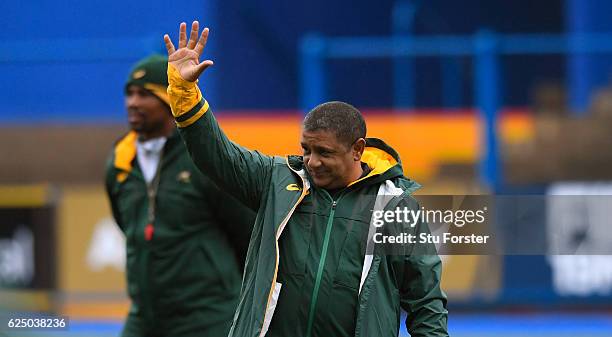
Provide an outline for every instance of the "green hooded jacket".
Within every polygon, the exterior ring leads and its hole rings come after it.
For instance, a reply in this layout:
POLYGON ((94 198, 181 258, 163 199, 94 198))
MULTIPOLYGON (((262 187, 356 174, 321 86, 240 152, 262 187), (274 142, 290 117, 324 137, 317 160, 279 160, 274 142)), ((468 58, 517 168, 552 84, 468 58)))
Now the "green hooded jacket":
MULTIPOLYGON (((300 156, 272 157, 246 149, 230 141, 221 130, 196 84, 183 80, 173 66, 168 66, 169 83, 168 92, 179 130, 197 167, 207 172, 218 185, 258 212, 248 251, 240 298, 230 335, 237 337, 265 336, 273 320, 283 320, 285 312, 274 312, 283 288, 278 281, 285 247, 280 247, 279 243, 287 227, 299 223, 300 213, 309 215, 315 226, 326 227, 325 240, 308 305, 307 322, 288 322, 297 326, 295 336, 323 336, 316 317, 320 311, 331 310, 340 312, 345 308, 323 307, 317 304, 325 266, 331 231, 337 222, 351 222, 362 221, 369 224, 373 209, 394 209, 401 206, 415 209, 419 206, 410 195, 419 185, 404 177, 397 153, 378 139, 368 139, 362 161, 372 169, 367 176, 354 182, 345 189, 336 200, 328 200, 330 210, 322 216, 307 202, 321 192, 310 181, 300 156)), ((401 307, 409 314, 405 325, 412 336, 448 336, 447 325, 446 298, 440 287, 441 262, 435 251, 435 247, 428 246, 416 253, 413 247, 402 247, 400 252, 393 254, 379 246, 359 257, 361 270, 357 272, 340 258, 335 283, 343 283, 356 290, 357 302, 355 316, 354 336, 395 337, 398 333, 401 307)), ((390 234, 428 232, 427 225, 420 223, 412 228, 401 223, 393 223, 383 229, 390 234)), ((300 262, 304 259, 285 256, 289 260, 300 262)), ((300 303, 296 303, 295 310, 300 310, 300 303)), ((295 270, 302 271, 301 264, 295 270)), ((285 262, 285 271, 290 268, 285 262)))
POLYGON ((115 220, 125 235, 127 248, 127 263, 126 268, 128 292, 132 303, 122 336, 189 336, 193 335, 226 336, 236 307, 241 281, 241 272, 255 213, 218 188, 212 181, 198 171, 189 157, 184 144, 177 131, 167 139, 160 161, 160 177, 156 200, 152 237, 147 239, 147 231, 149 202, 146 183, 136 157, 136 132, 130 132, 117 142, 108 162, 106 173, 106 188, 115 220))

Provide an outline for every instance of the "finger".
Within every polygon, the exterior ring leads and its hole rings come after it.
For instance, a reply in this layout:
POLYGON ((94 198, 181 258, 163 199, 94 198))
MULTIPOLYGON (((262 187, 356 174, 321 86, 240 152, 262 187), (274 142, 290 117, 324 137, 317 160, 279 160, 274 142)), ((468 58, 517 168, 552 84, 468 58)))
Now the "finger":
POLYGON ((179 49, 185 47, 187 42, 186 35, 186 24, 187 23, 183 22, 180 24, 179 35, 179 49))
POLYGON ((164 36, 164 40, 168 55, 170 55, 175 52, 175 47, 167 33, 164 36))
POLYGON ((196 78, 200 76, 206 69, 214 64, 212 60, 206 60, 204 61, 198 65, 197 64, 195 72, 196 74, 196 78))
POLYGON ((199 26, 199 22, 197 21, 193 21, 190 34, 189 40, 187 46, 190 49, 194 49, 196 42, 198 38, 199 26))
POLYGON ((199 54, 197 55, 201 55, 206 45, 209 33, 209 29, 207 28, 205 28, 202 32, 199 39, 197 44, 195 48, 195 51, 199 54))

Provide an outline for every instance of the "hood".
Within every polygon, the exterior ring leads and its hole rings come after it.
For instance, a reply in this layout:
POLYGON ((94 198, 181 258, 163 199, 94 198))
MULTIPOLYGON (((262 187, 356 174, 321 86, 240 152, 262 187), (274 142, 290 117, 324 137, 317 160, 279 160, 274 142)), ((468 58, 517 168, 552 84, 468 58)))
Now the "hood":
POLYGON ((371 170, 367 176, 351 183, 349 186, 358 182, 369 178, 373 176, 379 175, 385 180, 403 176, 403 169, 401 164, 401 160, 397 152, 383 141, 377 138, 366 138, 366 146, 361 161, 367 165, 371 170))

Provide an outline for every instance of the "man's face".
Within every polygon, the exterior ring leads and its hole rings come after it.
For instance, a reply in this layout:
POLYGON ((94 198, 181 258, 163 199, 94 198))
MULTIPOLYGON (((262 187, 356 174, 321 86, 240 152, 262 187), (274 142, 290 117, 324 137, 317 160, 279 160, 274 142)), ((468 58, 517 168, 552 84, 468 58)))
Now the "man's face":
POLYGON ((150 92, 142 87, 137 85, 131 85, 127 87, 125 95, 125 103, 128 115, 128 119, 131 129, 139 133, 149 134, 158 132, 163 129, 169 118, 171 118, 168 108, 163 102, 150 92))
POLYGON ((354 174, 356 158, 360 158, 360 154, 356 157, 355 148, 339 141, 333 132, 324 130, 318 130, 316 131, 303 131, 301 137, 301 145, 303 149, 304 161, 305 166, 313 180, 314 184, 318 187, 326 189, 337 189, 347 186, 354 174))

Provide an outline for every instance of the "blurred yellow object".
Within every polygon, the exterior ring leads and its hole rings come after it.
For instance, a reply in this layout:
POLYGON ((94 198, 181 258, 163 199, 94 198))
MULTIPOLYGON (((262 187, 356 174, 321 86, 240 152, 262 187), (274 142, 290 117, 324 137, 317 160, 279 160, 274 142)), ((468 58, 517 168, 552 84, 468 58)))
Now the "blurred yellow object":
POLYGON ((19 207, 40 207, 49 204, 52 200, 52 188, 47 184, 34 184, 30 185, 0 185, 0 207, 8 208, 19 207))
POLYGON ((123 300, 109 300, 75 301, 65 301, 59 309, 62 314, 71 318, 72 319, 107 319, 124 320, 129 310, 130 304, 129 300, 127 298, 123 300))
POLYGON ((0 289, 0 297, 2 300, 0 304, 0 309, 8 309, 12 312, 23 311, 53 311, 53 306, 52 293, 46 290, 28 290, 6 289, 0 289))

